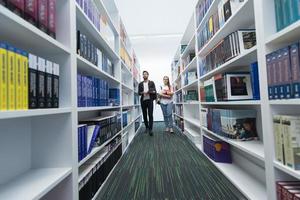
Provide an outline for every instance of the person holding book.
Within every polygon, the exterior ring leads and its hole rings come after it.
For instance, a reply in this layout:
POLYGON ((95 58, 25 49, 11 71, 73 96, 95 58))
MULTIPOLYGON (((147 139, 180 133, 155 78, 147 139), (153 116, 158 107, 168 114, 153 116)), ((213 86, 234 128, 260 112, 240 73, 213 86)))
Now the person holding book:
POLYGON ((168 76, 164 76, 163 79, 163 86, 161 86, 161 90, 159 94, 158 93, 159 98, 159 102, 163 113, 165 125, 166 127, 166 132, 174 133, 173 128, 173 120, 172 116, 173 102, 173 98, 172 98, 174 93, 170 84, 169 78, 168 76))
POLYGON ((153 136, 153 131, 152 133, 153 125, 153 101, 156 100, 157 95, 156 88, 154 82, 149 80, 148 77, 149 77, 149 73, 147 71, 143 71, 143 78, 144 80, 140 83, 139 84, 138 88, 138 92, 141 97, 140 102, 141 100, 141 105, 143 116, 144 121, 146 128, 146 133, 149 133, 150 136, 153 136), (148 115, 149 117, 149 123, 148 120, 148 115))

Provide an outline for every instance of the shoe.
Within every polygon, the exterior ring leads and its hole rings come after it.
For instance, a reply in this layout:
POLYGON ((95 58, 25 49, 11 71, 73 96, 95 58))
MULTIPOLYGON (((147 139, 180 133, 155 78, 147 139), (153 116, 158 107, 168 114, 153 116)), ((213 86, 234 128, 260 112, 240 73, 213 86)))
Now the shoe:
POLYGON ((151 136, 153 136, 153 133, 151 129, 149 132, 150 137, 151 136))
POLYGON ((149 133, 149 128, 146 128, 144 133, 146 134, 149 133))
POLYGON ((173 129, 170 129, 170 134, 174 134, 174 133, 173 129))
POLYGON ((165 132, 169 132, 170 131, 168 127, 167 129, 166 127, 165 132))

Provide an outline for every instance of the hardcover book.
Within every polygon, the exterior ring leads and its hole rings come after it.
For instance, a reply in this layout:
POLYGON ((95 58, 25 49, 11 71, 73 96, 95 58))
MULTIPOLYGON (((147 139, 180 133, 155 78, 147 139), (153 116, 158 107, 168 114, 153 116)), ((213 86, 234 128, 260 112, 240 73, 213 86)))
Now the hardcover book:
POLYGON ((15 56, 15 76, 16 74, 15 81, 15 94, 16 110, 22 110, 23 107, 22 102, 23 104, 22 93, 22 81, 23 77, 22 70, 22 50, 18 49, 16 49, 15 56))
POLYGON ((7 56, 7 46, 5 43, 1 42, 0 43, 0 110, 5 111, 3 110, 7 110, 8 106, 8 95, 7 97, 8 82, 7 78, 8 68, 7 61, 8 63, 7 56))
POLYGON ((26 20, 30 23, 34 25, 37 25, 37 17, 38 11, 37 6, 38 0, 24 0, 25 4, 24 9, 24 16, 26 20))
POLYGON ((48 0, 48 34, 55 39, 56 37, 56 0, 48 0))
POLYGON ((20 16, 23 17, 24 11, 24 0, 7 0, 8 7, 11 11, 20 16))
POLYGON ((59 86, 60 68, 59 70, 60 66, 58 64, 54 63, 53 63, 52 80, 52 104, 53 108, 58 108, 59 106, 59 86))
MULTIPOLYGON (((225 75, 225 81, 227 94, 227 100, 242 100, 253 99, 252 89, 251 84, 251 78, 249 73, 233 73, 229 74, 229 73, 225 75)), ((224 96, 225 97, 226 99, 226 96, 224 96)))
POLYGON ((51 108, 53 107, 52 102, 53 104, 52 100, 53 96, 52 98, 52 87, 53 83, 52 85, 53 67, 53 63, 49 61, 46 61, 46 65, 45 82, 45 100, 46 108, 51 108))
POLYGON ((37 98, 37 70, 38 72, 37 65, 37 56, 33 55, 34 54, 29 54, 29 107, 30 109, 34 109, 38 107, 37 98))
POLYGON ((48 32, 48 4, 47 0, 38 0, 38 25, 39 29, 46 33, 48 32))
POLYGON ((15 49, 13 46, 9 45, 7 47, 7 57, 8 75, 8 94, 7 92, 8 98, 8 110, 15 110, 16 108, 16 97, 15 92, 16 88, 15 81, 16 77, 16 73, 15 69, 16 63, 15 49))
POLYGON ((24 51, 22 51, 22 77, 23 75, 22 82, 22 99, 23 97, 22 103, 23 101, 22 106, 23 110, 28 110, 29 104, 29 64, 28 53, 24 51))
POLYGON ((45 96, 45 74, 46 66, 45 59, 38 57, 38 62, 37 60, 38 65, 37 78, 37 98, 38 108, 44 108, 46 107, 45 96))
POLYGON ((296 44, 291 45, 290 49, 291 65, 292 89, 292 93, 295 98, 300 98, 300 64, 299 59, 300 55, 299 54, 299 43, 294 43, 296 44))

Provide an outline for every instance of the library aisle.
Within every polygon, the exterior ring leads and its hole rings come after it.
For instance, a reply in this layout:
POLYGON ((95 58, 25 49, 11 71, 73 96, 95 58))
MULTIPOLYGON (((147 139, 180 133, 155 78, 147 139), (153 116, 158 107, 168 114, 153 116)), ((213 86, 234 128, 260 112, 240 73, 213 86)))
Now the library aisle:
POLYGON ((143 133, 144 129, 138 134, 110 176, 100 192, 96 200, 108 199, 121 200, 144 199, 223 199, 238 200, 247 199, 223 174, 210 162, 206 156, 198 152, 197 148, 184 136, 180 134, 174 134, 164 133, 164 123, 158 122, 154 124, 154 136, 151 137, 147 134, 143 133))

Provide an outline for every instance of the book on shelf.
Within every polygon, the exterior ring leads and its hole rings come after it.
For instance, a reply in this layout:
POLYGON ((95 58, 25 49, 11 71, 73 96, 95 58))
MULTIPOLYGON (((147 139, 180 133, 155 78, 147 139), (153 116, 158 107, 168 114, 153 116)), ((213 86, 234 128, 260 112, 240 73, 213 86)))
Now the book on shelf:
POLYGON ((25 0, 24 3, 24 16, 25 20, 34 25, 37 25, 38 7, 38 0, 25 0))
POLYGON ((82 172, 87 171, 86 175, 82 179, 79 183, 79 199, 82 200, 89 199, 93 199, 100 188, 107 178, 109 174, 114 167, 122 156, 122 147, 121 142, 121 138, 118 138, 113 141, 107 146, 96 156, 89 161, 88 161, 79 169, 79 173, 84 173, 82 172))
MULTIPOLYGON (((277 198, 278 200, 282 200, 286 199, 286 198, 288 194, 290 189, 294 189, 300 186, 300 182, 298 181, 276 181, 276 190, 277 198)), ((292 200, 294 200, 293 197, 292 200)))
POLYGON ((53 99, 52 91, 52 87, 53 73, 53 63, 49 61, 46 61, 46 65, 45 82, 45 102, 46 108, 51 108, 53 107, 52 103, 53 103, 52 99, 53 99))
POLYGON ((198 101, 198 93, 197 89, 191 89, 186 91, 185 91, 183 95, 183 98, 184 102, 197 101, 198 101))
POLYGON ((1 111, 7 110, 8 105, 7 86, 8 88, 7 75, 8 70, 7 61, 8 63, 7 56, 7 46, 5 43, 1 42, 0 43, 0 110, 3 110, 1 111))
POLYGON ((275 142, 275 150, 276 160, 284 165, 285 165, 295 170, 300 170, 300 158, 299 154, 300 150, 300 134, 299 130, 300 126, 300 117, 298 116, 280 115, 276 115, 273 119, 274 134, 275 142))
POLYGON ((259 80, 259 75, 258 66, 258 62, 253 62, 255 63, 251 63, 250 68, 251 84, 252 92, 253 96, 253 100, 260 100, 260 90, 259 85, 260 87, 259 80))
POLYGON ((207 117, 208 109, 206 108, 201 108, 200 110, 200 114, 201 116, 200 117, 202 126, 206 128, 207 128, 207 117))
POLYGON ((235 139, 244 141, 251 140, 257 140, 258 136, 256 126, 256 110, 238 110, 216 109, 211 108, 207 110, 206 120, 207 118, 207 129, 221 136, 231 139, 235 139))
POLYGON ((96 141, 97 138, 100 132, 100 126, 98 125, 89 125, 87 128, 87 152, 88 154, 91 153, 91 152, 95 145, 96 141))
POLYGON ((205 100, 207 102, 215 102, 216 100, 216 95, 215 91, 216 91, 214 87, 215 87, 214 82, 214 77, 208 80, 204 81, 205 100))
POLYGON ((283 99, 298 98, 300 97, 299 92, 300 75, 299 54, 299 42, 291 45, 287 47, 282 48, 271 53, 266 55, 267 68, 268 82, 269 99, 283 99))
POLYGON ((292 24, 300 19, 300 9, 299 11, 300 2, 296 0, 274 0, 275 14, 275 19, 276 23, 277 31, 279 31, 292 24))
POLYGON ((256 37, 255 30, 239 30, 237 31, 232 33, 227 36, 222 40, 212 49, 210 51, 206 56, 200 57, 199 68, 200 66, 200 76, 202 76, 211 71, 217 68, 232 59, 240 55, 247 53, 250 49, 256 45, 256 37))

